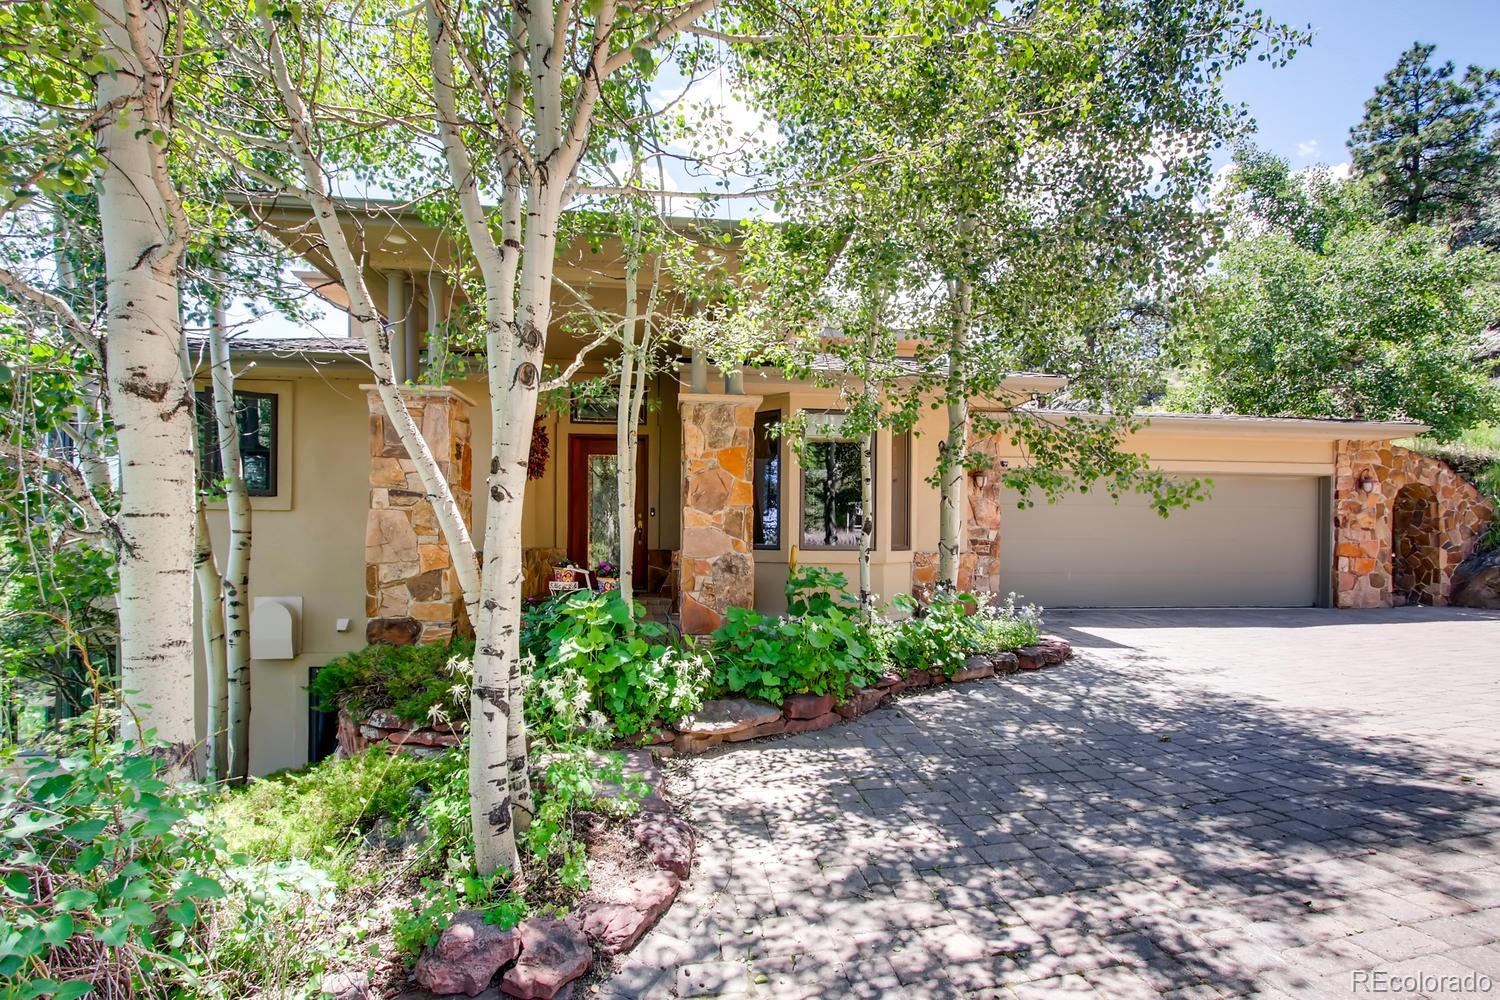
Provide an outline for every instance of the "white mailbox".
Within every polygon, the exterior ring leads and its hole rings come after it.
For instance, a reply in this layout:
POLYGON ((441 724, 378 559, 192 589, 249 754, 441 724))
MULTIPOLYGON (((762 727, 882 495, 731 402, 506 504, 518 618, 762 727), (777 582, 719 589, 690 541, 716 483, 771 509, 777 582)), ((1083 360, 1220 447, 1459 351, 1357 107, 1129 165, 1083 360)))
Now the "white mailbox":
POLYGON ((300 596, 256 597, 250 616, 250 655, 252 659, 265 660, 291 659, 296 657, 300 643, 300 630, 303 602, 300 596))

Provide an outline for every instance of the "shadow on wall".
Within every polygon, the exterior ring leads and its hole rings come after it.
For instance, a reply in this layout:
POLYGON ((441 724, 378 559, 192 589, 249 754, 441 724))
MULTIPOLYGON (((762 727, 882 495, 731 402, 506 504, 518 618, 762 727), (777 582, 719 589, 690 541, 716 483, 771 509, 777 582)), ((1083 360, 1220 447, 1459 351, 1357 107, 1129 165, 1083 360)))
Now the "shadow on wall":
POLYGON ((679 901, 662 932, 719 940, 724 961, 744 960, 826 993, 872 987, 892 973, 904 989, 920 983, 978 990, 1079 972, 1112 996, 1111 975, 1165 990, 1206 983, 1237 993, 1268 982, 1294 994, 1312 984, 1306 966, 1286 963, 1289 950, 1322 948, 1330 938, 1428 916, 1437 899, 1500 898, 1500 879, 1449 863, 1424 865, 1427 853, 1452 863, 1456 837, 1472 851, 1496 846, 1500 801, 1490 789, 1461 783, 1457 776, 1495 766, 1396 738, 1367 739, 1334 728, 1340 713, 1305 712, 1161 681, 1161 664, 1116 652, 1105 662, 1082 657, 1039 675, 930 691, 824 733, 729 748, 675 769, 674 798, 685 805, 699 831, 701 894, 719 902, 694 912, 679 901))

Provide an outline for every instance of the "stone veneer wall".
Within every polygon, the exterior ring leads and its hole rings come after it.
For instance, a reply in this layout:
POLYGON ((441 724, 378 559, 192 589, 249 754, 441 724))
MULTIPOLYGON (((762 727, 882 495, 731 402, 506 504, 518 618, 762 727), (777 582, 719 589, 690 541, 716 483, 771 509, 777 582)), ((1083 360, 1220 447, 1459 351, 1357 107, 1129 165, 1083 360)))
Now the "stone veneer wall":
POLYGON ((1439 522, 1429 528, 1436 543, 1431 554, 1436 564, 1427 568, 1437 583, 1428 589, 1433 604, 1446 605, 1452 592, 1452 573, 1471 552, 1496 512, 1474 487, 1442 461, 1385 442, 1348 440, 1337 442, 1334 493, 1334 555, 1333 586, 1334 606, 1341 608, 1389 607, 1397 603, 1393 554, 1396 498, 1404 487, 1418 485, 1432 491, 1439 522), (1374 489, 1367 492, 1359 487, 1361 477, 1373 478, 1374 489))
MULTIPOLYGON (((399 644, 440 642, 468 629, 461 590, 448 548, 423 485, 374 388, 366 386, 369 407, 371 470, 366 536, 366 641, 399 644)), ((443 474, 452 487, 466 524, 472 521, 472 454, 470 436, 470 400, 452 388, 406 387, 401 391, 443 474)))
MULTIPOLYGON (((988 456, 991 466, 984 486, 976 489, 972 477, 965 477, 962 489, 965 514, 963 522, 958 570, 958 586, 961 591, 999 595, 1003 488, 997 456, 999 437, 989 437, 972 442, 970 451, 988 456)), ((938 551, 918 551, 913 555, 912 592, 920 600, 930 600, 937 584, 939 556, 938 551)))
POLYGON ((750 476, 753 466, 753 424, 759 396, 684 394, 678 397, 682 423, 683 513, 680 567, 681 627, 688 634, 707 634, 718 628, 728 607, 753 607, 755 570, 752 552, 753 491, 750 476))

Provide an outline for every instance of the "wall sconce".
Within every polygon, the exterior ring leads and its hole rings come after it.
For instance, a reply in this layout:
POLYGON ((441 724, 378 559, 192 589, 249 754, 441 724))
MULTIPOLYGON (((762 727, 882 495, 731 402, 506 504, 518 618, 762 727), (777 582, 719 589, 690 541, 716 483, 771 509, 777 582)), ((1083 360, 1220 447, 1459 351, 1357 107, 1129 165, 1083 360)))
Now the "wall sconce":
POLYGON ((976 490, 983 490, 986 486, 988 482, 988 474, 986 469, 981 468, 977 469, 971 469, 968 474, 972 484, 976 490))
POLYGON ((1377 486, 1377 480, 1370 469, 1362 471, 1357 482, 1359 489, 1367 493, 1374 492, 1377 486))

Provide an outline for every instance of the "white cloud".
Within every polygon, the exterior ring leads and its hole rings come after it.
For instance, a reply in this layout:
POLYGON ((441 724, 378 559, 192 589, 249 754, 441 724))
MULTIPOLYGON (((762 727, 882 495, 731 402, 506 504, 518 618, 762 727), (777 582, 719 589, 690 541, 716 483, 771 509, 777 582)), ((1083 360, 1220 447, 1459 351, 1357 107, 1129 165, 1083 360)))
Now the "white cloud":
POLYGON ((1310 159, 1318 155, 1319 151, 1319 144, 1317 139, 1310 139, 1299 142, 1296 148, 1298 157, 1302 159, 1310 159))

